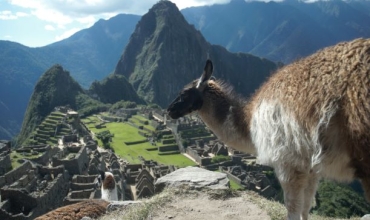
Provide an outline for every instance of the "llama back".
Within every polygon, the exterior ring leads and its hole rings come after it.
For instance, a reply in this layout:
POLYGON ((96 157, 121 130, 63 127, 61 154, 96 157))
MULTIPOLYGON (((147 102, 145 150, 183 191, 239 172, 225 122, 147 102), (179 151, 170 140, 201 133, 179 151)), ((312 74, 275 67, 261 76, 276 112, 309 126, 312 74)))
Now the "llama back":
POLYGON ((341 175, 344 180, 350 180, 354 171, 356 177, 370 175, 370 144, 370 39, 358 39, 351 42, 341 43, 335 46, 324 49, 304 59, 282 68, 267 81, 257 92, 252 99, 253 116, 250 123, 251 135, 259 152, 261 162, 272 165, 282 160, 291 161, 303 169, 309 165, 311 169, 322 163, 323 158, 337 150, 337 155, 331 155, 333 159, 339 156, 343 157, 341 163, 349 163, 351 168, 346 168, 333 164, 338 169, 343 169, 341 175), (368 168, 366 173, 363 168, 368 168))

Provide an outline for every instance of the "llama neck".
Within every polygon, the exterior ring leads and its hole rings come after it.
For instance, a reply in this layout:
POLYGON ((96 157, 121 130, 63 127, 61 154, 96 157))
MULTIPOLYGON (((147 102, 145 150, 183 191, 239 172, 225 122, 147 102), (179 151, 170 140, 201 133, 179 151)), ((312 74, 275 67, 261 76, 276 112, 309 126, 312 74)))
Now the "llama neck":
POLYGON ((101 191, 102 196, 101 198, 108 201, 117 201, 118 199, 117 189, 116 187, 112 189, 104 189, 102 186, 101 191))
POLYGON ((204 102, 202 108, 197 112, 207 126, 211 129, 220 140, 233 149, 248 153, 255 154, 256 152, 252 144, 251 143, 249 131, 249 124, 250 118, 248 108, 245 102, 234 97, 226 92, 223 92, 219 89, 211 89, 205 91, 204 102))

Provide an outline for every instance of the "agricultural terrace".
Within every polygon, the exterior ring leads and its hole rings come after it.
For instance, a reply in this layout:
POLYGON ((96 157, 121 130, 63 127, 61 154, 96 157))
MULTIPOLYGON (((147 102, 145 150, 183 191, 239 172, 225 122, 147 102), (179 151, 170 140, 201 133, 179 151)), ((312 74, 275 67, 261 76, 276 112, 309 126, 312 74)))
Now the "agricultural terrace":
MULTIPOLYGON (((182 155, 177 152, 169 152, 168 154, 158 151, 158 147, 166 146, 160 140, 153 145, 143 136, 139 134, 139 131, 144 132, 146 131, 128 124, 134 122, 136 125, 145 126, 148 130, 156 130, 148 124, 140 124, 140 121, 147 121, 149 120, 139 115, 135 115, 128 120, 132 122, 109 122, 102 125, 101 128, 96 128, 97 125, 102 123, 98 115, 93 115, 82 120, 89 129, 96 134, 97 133, 108 130, 114 135, 110 144, 117 155, 131 163, 142 163, 137 156, 143 156, 147 160, 154 160, 160 163, 168 165, 174 165, 179 167, 183 167, 195 165, 193 161, 182 155)), ((99 146, 103 146, 101 141, 98 139, 99 146)))

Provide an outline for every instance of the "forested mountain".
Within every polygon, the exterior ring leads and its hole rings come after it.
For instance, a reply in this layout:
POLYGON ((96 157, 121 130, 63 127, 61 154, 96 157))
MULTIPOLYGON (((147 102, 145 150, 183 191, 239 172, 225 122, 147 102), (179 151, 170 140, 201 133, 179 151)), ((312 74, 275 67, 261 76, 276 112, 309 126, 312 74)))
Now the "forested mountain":
POLYGON ((367 1, 341 1, 337 0, 327 1, 318 1, 311 3, 304 3, 303 1, 289 0, 281 2, 265 2, 237 0, 231 0, 230 4, 199 7, 194 7, 182 10, 182 12, 189 23, 194 25, 199 30, 210 43, 222 45, 232 52, 245 52, 277 61, 288 63, 311 54, 317 50, 327 46, 333 45, 341 41, 351 40, 360 37, 370 37, 370 3, 367 1))
MULTIPOLYGON (((277 62, 281 61, 287 63, 308 55, 326 46, 333 45, 340 41, 361 37, 370 37, 370 2, 361 0, 342 1, 337 0, 306 3, 302 1, 288 0, 281 2, 265 2, 233 0, 227 4, 188 8, 181 11, 186 20, 185 22, 178 12, 162 16, 147 13, 145 22, 138 23, 142 16, 134 15, 118 15, 108 20, 100 20, 90 28, 78 32, 69 38, 43 47, 31 48, 9 41, 0 41, 0 139, 10 139, 19 132, 29 99, 39 77, 52 65, 59 64, 70 71, 71 76, 84 88, 89 88, 92 82, 106 78, 117 67, 116 73, 124 75, 136 91, 148 101, 157 103, 164 107, 173 96, 180 84, 191 78, 198 76, 206 58, 219 59, 216 63, 216 76, 224 78, 232 83, 239 92, 246 94, 252 92, 257 80, 251 85, 245 85, 244 73, 237 70, 241 67, 245 69, 245 57, 253 57, 245 54, 231 55, 220 45, 233 53, 243 52, 277 62), (145 29, 147 33, 136 31, 129 42, 137 42, 124 50, 135 29, 135 24, 145 29), (131 55, 143 62, 140 63, 135 61, 127 55, 131 55), (177 77, 164 75, 170 72, 177 73, 177 77), (136 37, 145 37, 150 41, 144 42, 136 37), (169 85, 161 85, 166 79, 169 85), (223 75, 232 73, 240 76, 223 75), (166 16, 175 16, 167 20, 166 16), (117 64, 122 54, 122 60, 117 64)), ((257 70, 246 69, 249 73, 257 70)), ((256 60, 264 61, 253 56, 256 60)))
POLYGON ((222 47, 209 44, 198 30, 187 23, 183 16, 175 5, 169 1, 160 1, 149 10, 138 23, 122 56, 113 74, 124 75, 134 87, 139 95, 145 98, 146 101, 158 104, 163 107, 166 107, 183 86, 200 76, 207 57, 213 60, 215 65, 215 76, 230 82, 238 92, 248 96, 251 93, 277 68, 276 64, 268 60, 259 58, 252 55, 239 53, 231 53, 222 47))
POLYGON ((36 84, 27 108, 20 135, 18 136, 17 145, 21 145, 23 142, 29 135, 53 110, 56 106, 69 106, 73 109, 80 110, 82 114, 86 109, 97 108, 96 110, 103 110, 104 104, 89 97, 82 88, 71 76, 69 72, 59 65, 54 65, 42 75, 36 84))
POLYGON ((37 81, 42 74, 51 66, 55 64, 60 64, 71 72, 71 75, 85 88, 89 87, 93 81, 102 79, 112 72, 136 24, 140 17, 136 15, 130 15, 120 14, 108 20, 101 20, 96 23, 90 28, 78 32, 67 39, 43 47, 35 48, 30 48, 17 43, 6 41, 0 41, 0 139, 10 139, 19 132, 30 96, 37 81))

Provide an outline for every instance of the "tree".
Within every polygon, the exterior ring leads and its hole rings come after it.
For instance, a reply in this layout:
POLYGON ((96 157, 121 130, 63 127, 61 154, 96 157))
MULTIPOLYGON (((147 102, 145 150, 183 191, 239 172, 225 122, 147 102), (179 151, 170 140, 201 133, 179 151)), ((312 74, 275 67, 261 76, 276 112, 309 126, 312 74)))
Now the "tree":
POLYGON ((114 137, 114 134, 111 134, 109 130, 105 130, 107 131, 103 131, 96 134, 96 137, 102 141, 104 148, 110 148, 110 146, 111 138, 114 137))

